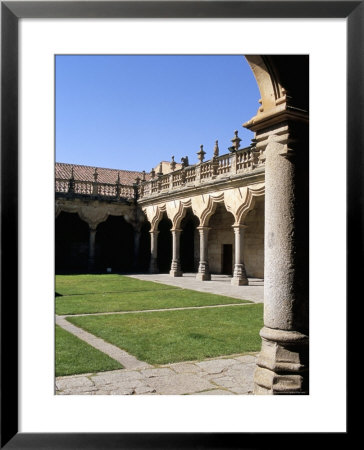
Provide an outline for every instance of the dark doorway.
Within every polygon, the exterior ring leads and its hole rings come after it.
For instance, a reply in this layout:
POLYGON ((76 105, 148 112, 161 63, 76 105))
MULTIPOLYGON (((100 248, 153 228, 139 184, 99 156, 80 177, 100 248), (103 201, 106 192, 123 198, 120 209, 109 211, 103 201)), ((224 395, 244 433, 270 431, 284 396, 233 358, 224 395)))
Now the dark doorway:
POLYGON ((159 223, 158 228, 159 232, 158 236, 157 257, 158 268, 160 273, 168 273, 171 267, 172 253, 172 236, 171 232, 172 224, 171 220, 167 216, 165 212, 163 217, 159 223))
POLYGON ((134 247, 134 236, 133 227, 125 221, 124 217, 120 216, 109 216, 107 220, 98 225, 96 235, 96 270, 105 273, 109 267, 114 272, 131 272, 133 269, 134 247))
POLYGON ((182 272, 195 272, 198 270, 195 266, 195 239, 196 227, 198 226, 199 222, 198 218, 194 215, 191 208, 188 208, 185 216, 181 223, 182 232, 180 238, 180 256, 181 268, 182 272))
POLYGON ((86 273, 87 271, 89 239, 89 227, 87 223, 80 219, 77 213, 71 213, 61 212, 55 222, 55 270, 56 274, 79 273, 86 273))
POLYGON ((230 244, 223 244, 222 259, 222 272, 223 274, 232 275, 232 245, 230 244))

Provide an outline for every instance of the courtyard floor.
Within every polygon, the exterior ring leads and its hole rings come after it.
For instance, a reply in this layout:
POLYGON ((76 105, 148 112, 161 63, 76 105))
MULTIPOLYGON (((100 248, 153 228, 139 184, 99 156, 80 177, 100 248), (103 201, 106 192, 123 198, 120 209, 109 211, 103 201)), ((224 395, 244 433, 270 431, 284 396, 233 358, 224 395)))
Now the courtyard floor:
MULTIPOLYGON (((59 326, 120 363, 125 369, 103 372, 57 377, 55 385, 56 395, 130 395, 134 394, 163 395, 187 395, 191 394, 200 395, 224 395, 251 394, 253 389, 253 377, 257 353, 230 355, 196 361, 181 362, 163 365, 153 365, 139 360, 129 353, 78 327, 66 320, 67 315, 56 315, 56 322, 59 326)), ((231 286, 229 277, 222 275, 212 275, 212 281, 206 282, 196 281, 193 274, 186 274, 182 277, 173 278, 166 274, 134 275, 132 277, 147 281, 152 281, 203 292, 207 292, 242 299, 250 300, 256 303, 263 303, 263 281, 258 279, 249 279, 249 286, 231 286)), ((203 306, 198 308, 217 308, 221 305, 203 306)))
POLYGON ((244 299, 252 301, 256 303, 263 303, 264 299, 264 283, 262 279, 254 278, 248 278, 249 285, 245 286, 235 286, 231 285, 231 277, 227 275, 217 274, 211 274, 211 281, 197 281, 195 273, 184 273, 182 277, 172 277, 168 274, 152 274, 130 275, 130 276, 141 280, 157 282, 165 284, 198 291, 203 292, 217 294, 240 299, 244 299))

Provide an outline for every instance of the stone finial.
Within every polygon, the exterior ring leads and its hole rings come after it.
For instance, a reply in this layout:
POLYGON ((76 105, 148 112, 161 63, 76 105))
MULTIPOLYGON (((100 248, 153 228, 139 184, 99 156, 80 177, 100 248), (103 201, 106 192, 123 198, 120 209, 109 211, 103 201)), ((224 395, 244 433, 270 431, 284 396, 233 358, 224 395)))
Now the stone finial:
POLYGON ((200 145, 200 150, 201 151, 197 152, 198 158, 201 164, 203 162, 204 158, 204 157, 206 153, 203 149, 203 145, 200 145))
POLYGON ((183 157, 181 158, 182 168, 184 168, 188 166, 189 166, 188 156, 183 157))
POLYGON ((93 175, 95 183, 96 181, 97 183, 98 175, 97 168, 96 167, 93 175))
POLYGON ((160 162, 159 169, 159 173, 158 171, 157 176, 161 176, 163 175, 162 162, 160 162))
POLYGON ((71 169, 71 175, 70 179, 74 179, 74 166, 72 166, 71 169))
POLYGON ((140 177, 139 176, 135 178, 135 184, 138 185, 139 185, 140 181, 140 177))
POLYGON ((176 164, 175 159, 174 161, 174 156, 172 156, 172 161, 170 163, 170 168, 173 172, 175 170, 176 164))
POLYGON ((238 136, 238 130, 235 130, 234 134, 235 134, 234 138, 230 140, 232 141, 233 145, 232 147, 229 147, 229 151, 232 152, 234 152, 238 150, 240 146, 241 139, 238 136))
POLYGON ((116 184, 120 184, 120 172, 118 172, 118 176, 116 182, 116 184))
POLYGON ((142 180, 143 182, 146 181, 146 174, 144 169, 142 172, 142 180))
POLYGON ((219 151, 218 140, 215 141, 214 151, 213 153, 214 157, 220 156, 219 155, 219 151))
POLYGON ((156 178, 155 177, 155 171, 153 167, 150 173, 152 179, 156 178))

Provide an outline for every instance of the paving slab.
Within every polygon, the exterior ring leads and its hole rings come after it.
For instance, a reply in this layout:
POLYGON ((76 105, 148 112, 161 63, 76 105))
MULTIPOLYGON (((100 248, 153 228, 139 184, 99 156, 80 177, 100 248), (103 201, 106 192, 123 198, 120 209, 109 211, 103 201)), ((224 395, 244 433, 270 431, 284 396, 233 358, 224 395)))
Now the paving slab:
POLYGON ((212 358, 204 361, 189 361, 158 366, 153 366, 149 368, 121 369, 112 371, 60 377, 56 378, 56 395, 63 395, 189 395, 228 395, 251 394, 253 390, 253 378, 255 367, 256 354, 252 354, 244 361, 243 355, 233 355, 229 357, 212 358))
POLYGON ((264 283, 262 279, 247 278, 249 283, 247 286, 235 286, 231 285, 231 277, 226 275, 212 274, 210 281, 202 281, 196 280, 196 274, 192 273, 184 273, 182 277, 172 277, 168 274, 138 274, 128 275, 128 276, 142 280, 155 282, 188 289, 231 297, 241 299, 249 300, 258 303, 263 303, 264 299, 264 283))

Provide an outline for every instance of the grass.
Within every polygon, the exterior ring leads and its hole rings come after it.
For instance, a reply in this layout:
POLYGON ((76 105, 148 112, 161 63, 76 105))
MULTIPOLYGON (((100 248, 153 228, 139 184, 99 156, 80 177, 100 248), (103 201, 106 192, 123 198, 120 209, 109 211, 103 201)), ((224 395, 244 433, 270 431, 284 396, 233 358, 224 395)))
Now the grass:
POLYGON ((175 362, 193 360, 202 360, 206 358, 239 353, 259 351, 261 343, 259 332, 263 325, 263 304, 252 304, 252 305, 195 310, 171 311, 117 315, 70 317, 67 320, 112 344, 127 351, 139 359, 152 364, 165 364, 175 362))
POLYGON ((120 275, 102 274, 104 275, 56 275, 56 293, 61 296, 99 293, 134 292, 144 290, 153 291, 151 290, 178 289, 171 286, 163 285, 158 283, 140 280, 120 275))
POLYGON ((150 309, 165 309, 179 307, 202 306, 224 304, 252 303, 246 300, 237 299, 219 295, 204 293, 137 279, 115 275, 80 275, 76 276, 56 276, 56 290, 59 295, 56 298, 56 313, 60 315, 66 315, 107 312, 138 311, 150 309))
POLYGON ((56 325, 56 376, 74 375, 75 374, 98 372, 119 369, 123 369, 122 365, 108 356, 96 349, 86 343, 60 327, 56 325))

